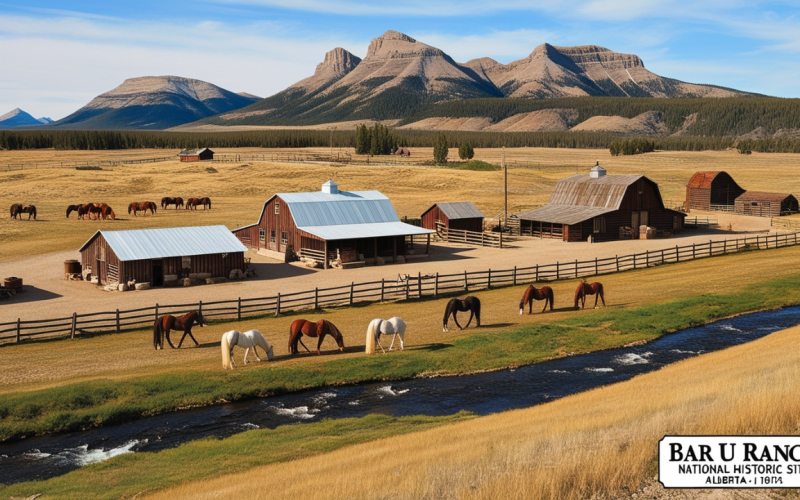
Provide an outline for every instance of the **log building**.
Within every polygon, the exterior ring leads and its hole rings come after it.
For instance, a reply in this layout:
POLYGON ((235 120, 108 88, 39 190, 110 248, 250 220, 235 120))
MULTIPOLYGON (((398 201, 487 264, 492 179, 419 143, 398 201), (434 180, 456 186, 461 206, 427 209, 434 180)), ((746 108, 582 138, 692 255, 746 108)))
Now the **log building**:
POLYGON ((736 198, 745 192, 733 179, 729 174, 723 171, 705 171, 694 173, 687 185, 685 207, 687 211, 696 210, 712 210, 733 211, 736 198))
POLYGON ((787 215, 798 212, 798 200, 791 194, 751 191, 746 191, 735 199, 734 212, 738 215, 756 216, 765 217, 778 217, 782 215, 787 215))
POLYGON ((482 232, 484 220, 485 216, 470 202, 452 202, 448 203, 436 203, 422 214, 421 219, 423 228, 434 230, 438 230, 437 224, 441 224, 448 229, 482 232))

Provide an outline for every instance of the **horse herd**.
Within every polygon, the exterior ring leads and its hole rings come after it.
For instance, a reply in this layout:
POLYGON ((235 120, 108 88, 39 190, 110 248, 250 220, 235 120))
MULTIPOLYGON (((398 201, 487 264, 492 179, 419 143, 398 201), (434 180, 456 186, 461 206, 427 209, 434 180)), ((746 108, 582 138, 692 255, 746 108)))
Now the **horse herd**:
MULTIPOLYGON (((329 335, 336 341, 339 351, 344 352, 343 335, 333 323, 324 318, 314 322, 303 319, 298 319, 290 323, 288 349, 290 355, 298 354, 298 344, 302 345, 308 353, 312 352, 302 341, 303 336, 318 339, 316 351, 319 356, 324 338, 329 335)), ((258 330, 242 332, 231 330, 223 334, 220 341, 223 369, 232 369, 236 367, 233 357, 233 347, 238 346, 245 349, 244 364, 248 363, 248 355, 251 348, 257 360, 261 361, 257 348, 261 347, 269 361, 274 358, 273 348, 258 330)), ((165 338, 171 348, 176 348, 170 339, 170 330, 184 330, 177 347, 180 348, 187 335, 198 345, 190 330, 196 324, 203 327, 207 324, 200 310, 178 317, 167 315, 159 317, 155 322, 153 328, 153 345, 156 350, 163 349, 165 338)), ((365 350, 366 354, 373 354, 377 347, 386 352, 380 342, 380 335, 392 335, 392 340, 389 348, 390 352, 398 335, 400 342, 400 350, 404 350, 404 337, 407 325, 400 317, 394 317, 387 320, 375 319, 370 322, 366 330, 365 350)), ((442 324, 443 332, 448 332, 448 321, 451 315, 459 329, 468 328, 474 316, 480 328, 481 301, 475 296, 468 296, 463 299, 457 298, 451 299, 446 306, 442 324), (470 318, 463 328, 457 320, 457 312, 470 312, 470 318)), ((525 291, 520 304, 520 314, 524 313, 524 305, 528 303, 530 315, 534 300, 545 300, 545 306, 541 312, 544 313, 548 306, 553 310, 553 290, 547 286, 538 289, 531 284, 525 291)), ((581 282, 575 292, 574 309, 585 308, 586 295, 595 295, 595 309, 599 298, 605 307, 602 283, 590 283, 581 282)))
POLYGON ((36 219, 37 211, 35 205, 12 204, 10 208, 10 217, 16 219, 18 215, 22 220, 22 214, 26 213, 29 215, 28 219, 29 221, 32 216, 35 221, 36 219))
MULTIPOLYGON (((116 216, 112 208, 104 203, 88 203, 82 204, 69 205, 66 210, 67 219, 72 212, 76 212, 78 219, 103 220, 114 220, 116 216)), ((161 201, 161 208, 165 209, 172 205, 177 209, 184 206, 186 210, 196 210, 199 205, 206 209, 211 209, 211 201, 209 197, 195 198, 189 198, 186 202, 180 197, 164 197, 161 201)), ((16 219, 18 215, 21 220, 23 214, 28 213, 28 221, 32 218, 36 221, 37 211, 35 205, 26 205, 15 203, 10 206, 10 217, 16 219)), ((157 203, 150 201, 129 203, 128 213, 137 216, 140 211, 146 215, 148 210, 154 215, 157 210, 157 203)))
POLYGON ((180 207, 183 207, 187 210, 196 210, 197 206, 201 206, 205 209, 211 209, 211 201, 209 197, 195 198, 187 198, 185 205, 182 197, 164 197, 161 201, 161 205, 162 209, 167 209, 170 205, 174 205, 176 210, 180 207))

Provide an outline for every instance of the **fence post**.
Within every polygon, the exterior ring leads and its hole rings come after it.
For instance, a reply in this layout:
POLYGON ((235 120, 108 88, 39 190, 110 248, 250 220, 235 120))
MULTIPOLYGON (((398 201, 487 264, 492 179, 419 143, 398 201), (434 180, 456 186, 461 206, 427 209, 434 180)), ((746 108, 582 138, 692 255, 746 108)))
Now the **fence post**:
POLYGON ((599 258, 595 257, 595 275, 599 275, 598 264, 598 259, 599 258))
POLYGON ((202 301, 201 299, 198 303, 198 312, 202 314, 202 301))
POLYGON ((434 291, 434 295, 435 297, 438 296, 438 290, 439 274, 440 273, 436 272, 435 277, 434 291))
POLYGON ((723 254, 724 256, 727 252, 727 240, 723 240, 723 254))
POLYGON ((119 309, 116 309, 116 332, 118 333, 121 331, 120 326, 120 320, 119 309))
POLYGON ((615 255, 616 267, 616 272, 618 272, 620 271, 619 256, 617 255, 615 255))
POLYGON ((409 298, 410 288, 410 278, 409 276, 406 280, 405 295, 406 300, 410 299, 409 298))
POLYGON ((713 253, 713 244, 712 240, 709 240, 709 257, 711 257, 713 253))
POLYGON ((464 290, 467 291, 468 289, 468 283, 467 272, 465 269, 464 274, 464 290))
POLYGON ((238 297, 237 306, 237 320, 241 320, 241 297, 238 297))
POLYGON ((18 343, 20 342, 21 332, 21 321, 19 317, 17 322, 16 329, 16 342, 18 343))
POLYGON ((636 263, 636 258, 637 254, 635 252, 633 255, 633 269, 635 270, 637 268, 636 263))
POLYGON ((421 276, 421 272, 418 272, 418 298, 421 298, 422 296, 421 276))
POLYGON ((556 276, 556 280, 559 280, 560 278, 560 265, 559 261, 557 261, 556 266, 556 272, 557 270, 556 276))
POLYGON ((576 258, 575 263, 575 276, 577 279, 578 275, 578 261, 576 258))
POLYGON ((539 280, 539 267, 538 262, 535 266, 535 282, 538 282, 539 280))
POLYGON ((646 268, 648 268, 650 267, 649 262, 649 250, 646 250, 646 268))
POLYGON ((157 302, 155 305, 154 312, 155 310, 155 320, 153 321, 157 321, 159 316, 158 312, 159 306, 157 302))
POLYGON ((382 278, 381 281, 381 291, 380 300, 382 304, 384 300, 385 284, 384 278, 382 278))
POLYGON ((695 243, 692 243, 692 259, 695 259, 696 257, 696 248, 695 243))
POLYGON ((516 285, 516 280, 517 266, 514 266, 512 278, 512 284, 515 285, 516 285))
POLYGON ((318 287, 315 287, 314 296, 314 310, 317 310, 319 306, 318 303, 318 287))
POLYGON ((281 302, 281 296, 280 292, 277 293, 276 302, 276 311, 275 316, 277 316, 280 314, 281 302))
POLYGON ((350 293, 349 299, 349 303, 352 307, 353 304, 354 296, 354 282, 351 282, 350 293))
POLYGON ((73 311, 72 320, 71 331, 70 338, 74 340, 76 329, 77 317, 77 313, 73 311))
POLYGON ((679 257, 679 247, 677 244, 675 248, 676 250, 676 262, 680 262, 679 257))
POLYGON ((503 247, 503 233, 502 231, 498 234, 500 235, 499 240, 500 249, 504 248, 503 247))

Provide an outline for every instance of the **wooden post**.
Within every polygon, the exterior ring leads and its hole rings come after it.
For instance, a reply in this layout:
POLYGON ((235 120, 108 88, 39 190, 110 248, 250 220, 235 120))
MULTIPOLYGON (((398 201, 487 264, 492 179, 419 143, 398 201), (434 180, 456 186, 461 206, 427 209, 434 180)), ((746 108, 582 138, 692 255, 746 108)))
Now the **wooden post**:
POLYGON ((649 262, 649 250, 646 250, 646 267, 648 268, 650 267, 649 262))
POLYGON ((661 264, 664 264, 665 262, 665 253, 663 248, 662 247, 661 254, 661 264))
POLYGON ((633 255, 633 269, 635 270, 637 268, 636 263, 636 258, 637 254, 635 252, 633 255))
POLYGON ((598 266, 598 259, 599 258, 595 257, 595 274, 596 276, 599 275, 598 266))
POLYGON ((464 290, 467 291, 468 291, 468 281, 467 272, 465 269, 464 274, 464 290))
POLYGON ((616 265, 616 271, 619 272, 620 270, 619 259, 618 255, 615 255, 616 265))
POLYGON ((317 310, 319 307, 318 298, 318 287, 315 287, 314 298, 314 310, 317 310))
POLYGON ((675 248, 676 250, 676 262, 679 262, 679 247, 677 244, 675 248))
POLYGON ((422 296, 421 276, 421 272, 418 272, 418 298, 421 298, 422 296))
POLYGON ((383 277, 381 280, 381 290, 380 301, 381 303, 384 302, 385 290, 385 282, 383 277))
POLYGON ((409 298, 410 290, 410 276, 406 279, 405 296, 406 300, 410 299, 409 298))
POLYGON ((119 309, 116 309, 116 332, 118 333, 121 331, 120 326, 120 320, 119 309))
MULTIPOLYGON (((482 247, 485 246, 484 237, 485 239, 485 233, 483 232, 481 232, 481 245, 482 247)), ((466 230, 465 232, 465 243, 466 241, 466 230)))
POLYGON ((500 232, 499 241, 500 249, 504 248, 503 247, 503 233, 502 231, 500 232))
POLYGON ((241 297, 238 297, 237 308, 237 320, 241 320, 241 297))
POLYGON ((578 261, 576 258, 575 263, 575 276, 577 279, 578 275, 578 261))
POLYGON ((277 316, 280 314, 281 306, 281 296, 280 292, 277 293, 276 302, 276 311, 275 316, 277 316))
POLYGON ((512 277, 512 284, 514 285, 518 284, 516 282, 517 266, 514 266, 512 277))
POLYGON ((349 305, 353 306, 354 296, 354 282, 351 282, 350 292, 349 299, 349 305))
POLYGON ((727 239, 725 240, 723 240, 723 254, 726 254, 727 252, 727 239))
POLYGON ((155 312, 155 317, 154 321, 157 321, 159 316, 158 312, 159 308, 158 302, 157 304, 156 302, 154 310, 155 312))
POLYGON ((16 342, 18 343, 20 342, 21 334, 21 321, 19 317, 17 322, 16 329, 16 342))
POLYGON ((439 274, 440 273, 436 272, 435 277, 434 296, 438 296, 438 290, 439 274))
MULTIPOLYGON (((324 251, 323 260, 323 269, 328 269, 328 244, 327 240, 324 240, 324 248, 323 253, 324 251)), ((377 250, 376 248, 376 252, 377 254, 377 250)))
POLYGON ((712 256, 713 252, 713 244, 712 240, 709 240, 709 257, 712 256))
POLYGON ((426 249, 426 255, 430 255, 430 233, 427 234, 426 249))
POLYGON ((71 331, 70 338, 74 340, 76 330, 77 318, 77 313, 73 311, 72 320, 71 331))
POLYGON ((535 282, 538 282, 539 280, 539 267, 538 262, 535 266, 535 282))
POLYGON ((200 300, 198 304, 198 312, 202 313, 202 300, 200 300))
POLYGON ((556 280, 559 280, 560 278, 560 264, 557 260, 556 267, 556 272, 557 270, 556 276, 556 280))
POLYGON ((491 269, 490 267, 488 271, 487 284, 487 289, 491 288, 491 269))
POLYGON ((693 243, 692 246, 692 259, 695 259, 696 257, 696 250, 695 243, 693 243))

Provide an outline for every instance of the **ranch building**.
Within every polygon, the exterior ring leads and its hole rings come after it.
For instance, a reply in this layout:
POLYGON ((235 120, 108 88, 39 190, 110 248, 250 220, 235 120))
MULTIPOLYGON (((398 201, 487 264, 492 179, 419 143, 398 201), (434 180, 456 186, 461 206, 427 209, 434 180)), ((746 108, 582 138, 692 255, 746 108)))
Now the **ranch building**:
POLYGON ((329 179, 319 192, 295 193, 279 193, 266 200, 257 223, 232 231, 243 244, 261 254, 280 259, 291 260, 298 257, 309 258, 321 263, 327 269, 331 260, 340 261, 343 267, 358 267, 383 261, 402 262, 429 258, 430 236, 434 231, 410 225, 400 221, 389 199, 378 191, 339 191, 336 183, 329 179), (418 242, 425 241, 425 254, 417 255, 412 251, 415 236, 418 242))
POLYGON ((696 210, 711 210, 734 211, 735 199, 746 191, 738 185, 729 174, 723 171, 705 171, 694 173, 687 185, 685 207, 687 211, 696 210))
POLYGON ((734 210, 736 214, 741 215, 767 217, 776 217, 798 212, 798 202, 797 198, 790 194, 750 191, 746 191, 736 198, 734 210))
POLYGON ((439 225, 447 229, 483 232, 484 215, 470 202, 452 202, 450 203, 436 203, 422 214, 421 219, 423 228, 439 231, 439 225))
POLYGON ((190 273, 210 273, 212 277, 228 277, 233 269, 244 270, 244 253, 247 249, 242 244, 225 226, 184 227, 119 231, 97 231, 80 249, 83 270, 90 269, 93 276, 97 276, 101 285, 125 282, 131 279, 141 282, 149 282, 153 286, 163 286, 165 275, 184 275, 190 273))
POLYGON ((209 160, 213 160, 214 152, 208 148, 204 148, 200 149, 185 149, 181 151, 178 155, 181 162, 189 162, 209 160))
POLYGON ((517 215, 520 221, 520 234, 548 238, 555 238, 567 241, 585 241, 591 236, 593 241, 604 241, 622 239, 638 238, 640 227, 645 226, 668 232, 682 231, 686 214, 665 208, 657 183, 642 175, 607 175, 605 169, 597 164, 588 175, 578 174, 558 181, 547 206, 517 215))

